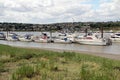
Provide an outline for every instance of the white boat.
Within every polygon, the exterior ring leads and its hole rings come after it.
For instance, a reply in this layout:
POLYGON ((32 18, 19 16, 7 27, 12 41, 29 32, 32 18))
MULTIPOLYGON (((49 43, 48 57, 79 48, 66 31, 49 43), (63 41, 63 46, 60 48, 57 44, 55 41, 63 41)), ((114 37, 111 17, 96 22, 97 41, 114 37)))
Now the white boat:
POLYGON ((0 32, 0 40, 5 40, 5 34, 0 32))
POLYGON ((42 33, 42 35, 40 36, 35 36, 33 39, 34 42, 43 43, 47 43, 48 42, 48 38, 46 33, 42 33))
POLYGON ((87 35, 83 36, 79 36, 74 40, 78 43, 83 44, 96 45, 102 45, 100 46, 110 45, 111 44, 111 40, 110 39, 102 38, 95 34, 91 35, 87 35))
POLYGON ((11 41, 18 41, 18 35, 14 33, 8 33, 6 36, 6 40, 11 41))
POLYGON ((54 36, 53 42, 56 43, 61 43, 65 44, 67 43, 71 43, 73 42, 69 39, 71 38, 68 38, 66 33, 59 33, 55 38, 54 36))
POLYGON ((73 43, 75 42, 75 37, 79 36, 78 35, 77 33, 70 33, 65 36, 73 43))
POLYGON ((111 35, 110 39, 114 42, 120 42, 120 33, 115 33, 111 34, 111 35))
POLYGON ((44 38, 36 36, 36 38, 35 36, 33 40, 34 42, 43 43, 47 43, 48 42, 47 38, 44 38))
POLYGON ((68 43, 72 43, 71 40, 70 40, 67 38, 55 38, 54 41, 54 43, 64 43, 62 44, 68 43))
POLYGON ((32 41, 32 35, 28 34, 27 35, 21 36, 18 37, 19 41, 30 42, 32 41))

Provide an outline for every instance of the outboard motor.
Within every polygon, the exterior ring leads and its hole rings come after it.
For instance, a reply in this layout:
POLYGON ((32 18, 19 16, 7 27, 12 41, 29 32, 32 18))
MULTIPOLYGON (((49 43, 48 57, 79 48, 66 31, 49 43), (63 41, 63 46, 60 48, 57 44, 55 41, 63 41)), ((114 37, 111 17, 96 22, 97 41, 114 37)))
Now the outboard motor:
POLYGON ((106 45, 112 45, 112 40, 108 38, 106 39, 107 41, 106 45))

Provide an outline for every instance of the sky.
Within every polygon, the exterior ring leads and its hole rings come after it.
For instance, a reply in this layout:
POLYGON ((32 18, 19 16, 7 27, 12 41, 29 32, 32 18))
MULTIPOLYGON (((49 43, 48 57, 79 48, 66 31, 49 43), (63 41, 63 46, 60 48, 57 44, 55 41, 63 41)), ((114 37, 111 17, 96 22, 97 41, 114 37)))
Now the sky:
POLYGON ((45 24, 53 23, 70 22, 97 22, 116 21, 120 20, 120 0, 0 0, 0 22, 25 23, 45 24))

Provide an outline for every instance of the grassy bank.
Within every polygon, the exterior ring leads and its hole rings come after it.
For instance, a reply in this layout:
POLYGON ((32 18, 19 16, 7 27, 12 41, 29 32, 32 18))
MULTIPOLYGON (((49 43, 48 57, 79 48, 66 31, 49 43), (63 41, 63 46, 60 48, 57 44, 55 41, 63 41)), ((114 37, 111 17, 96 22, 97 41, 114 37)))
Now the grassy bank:
POLYGON ((37 49, 31 49, 12 47, 4 45, 0 45, 0 80, 119 80, 120 78, 120 61, 112 60, 104 58, 91 56, 91 55, 82 54, 78 54, 73 52, 56 52, 43 50, 37 49))

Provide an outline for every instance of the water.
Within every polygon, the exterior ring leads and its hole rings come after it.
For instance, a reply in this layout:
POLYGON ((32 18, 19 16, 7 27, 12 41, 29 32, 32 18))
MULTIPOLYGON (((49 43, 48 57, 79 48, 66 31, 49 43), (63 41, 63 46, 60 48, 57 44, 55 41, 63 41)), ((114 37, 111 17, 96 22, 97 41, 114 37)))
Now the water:
POLYGON ((63 44, 49 43, 41 43, 27 42, 21 42, 17 41, 15 42, 9 41, 5 41, 1 40, 0 43, 1 44, 9 45, 14 46, 22 47, 26 47, 41 48, 50 48, 54 49, 67 50, 82 51, 95 52, 99 53, 112 54, 120 54, 120 43, 114 43, 110 46, 97 46, 87 45, 73 44, 63 44))
MULTIPOLYGON (((0 44, 11 45, 11 46, 26 47, 41 48, 48 48, 52 49, 50 48, 55 49, 66 50, 81 51, 94 52, 98 53, 111 54, 120 54, 120 43, 114 43, 110 46, 98 46, 88 45, 74 44, 64 44, 50 43, 42 43, 28 42, 23 42, 15 41, 17 42, 8 41, 0 40, 0 44)), ((30 34, 38 35, 41 33, 39 32, 27 32, 28 34, 32 33, 30 34)), ((15 32, 18 34, 23 35, 21 34, 26 34, 26 32, 15 32)), ((106 35, 108 35, 107 33, 106 35)))

